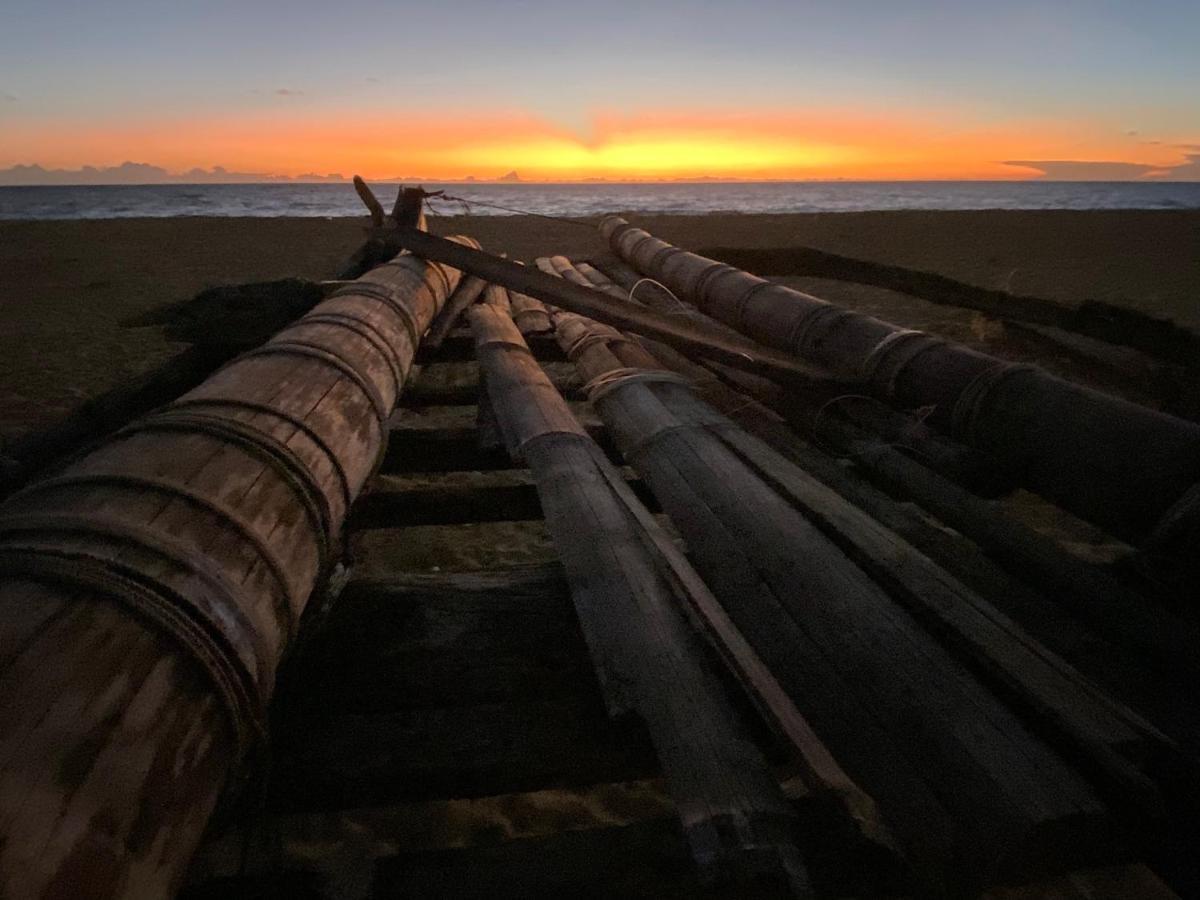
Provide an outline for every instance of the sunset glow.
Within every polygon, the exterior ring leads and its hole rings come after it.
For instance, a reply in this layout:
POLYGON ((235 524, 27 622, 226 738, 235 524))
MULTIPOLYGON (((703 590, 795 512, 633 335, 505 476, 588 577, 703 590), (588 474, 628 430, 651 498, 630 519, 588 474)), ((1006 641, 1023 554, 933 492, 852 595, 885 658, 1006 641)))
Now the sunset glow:
POLYGON ((197 169, 280 176, 357 172, 372 178, 493 179, 515 170, 522 180, 721 178, 746 179, 1014 179, 1039 177, 1200 178, 1200 108, 1193 95, 1200 73, 1194 46, 1200 6, 1147 0, 1159 10, 1015 2, 998 14, 970 4, 948 6, 936 2, 816 4, 763 0, 742 4, 735 17, 715 6, 672 0, 650 5, 615 0, 584 27, 570 5, 528 0, 514 8, 465 0, 462 11, 351 0, 351 8, 302 0, 245 5, 221 0, 169 8, 133 0, 73 5, 69 30, 60 16, 31 0, 16 0, 18 27, 0 28, 0 170, 34 164, 53 171, 147 163, 175 176, 197 169))
POLYGON ((1063 158, 1138 163, 1165 169, 1187 162, 1184 150, 1171 145, 1140 146, 1100 133, 1085 123, 1023 123, 969 128, 925 115, 851 118, 781 112, 749 116, 716 110, 684 117, 643 114, 626 123, 597 122, 590 137, 582 137, 526 114, 464 114, 452 117, 426 116, 400 126, 376 115, 332 114, 267 118, 231 117, 103 125, 65 123, 19 124, 5 132, 0 167, 36 161, 47 167, 114 166, 131 159, 161 166, 174 173, 220 165, 231 171, 290 175, 358 172, 372 178, 419 177, 430 179, 495 178, 515 169, 523 180, 639 179, 724 177, 746 179, 854 178, 859 179, 995 179, 1031 177, 1037 170, 1005 163, 1010 160, 1063 158))

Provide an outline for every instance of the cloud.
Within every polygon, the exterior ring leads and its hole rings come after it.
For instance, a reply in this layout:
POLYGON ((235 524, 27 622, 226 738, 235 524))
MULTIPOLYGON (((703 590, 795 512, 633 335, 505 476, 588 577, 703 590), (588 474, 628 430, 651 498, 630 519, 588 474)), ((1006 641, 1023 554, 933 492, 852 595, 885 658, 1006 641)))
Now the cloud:
POLYGON ((1137 163, 1097 161, 1063 160, 1005 160, 1004 165, 1026 168, 1035 170, 1039 179, 1061 181, 1110 181, 1135 180, 1163 167, 1137 163))
POLYGON ((19 98, 15 95, 7 92, 0 92, 0 100, 7 102, 13 103, 18 102, 19 98))
MULTIPOLYGON (((1176 181, 1200 181, 1200 152, 1186 154, 1188 162, 1164 169, 1163 180, 1176 181)), ((1200 146, 1192 145, 1195 150, 1200 151, 1200 146)))
POLYGON ((1136 129, 1126 130, 1125 133, 1126 136, 1137 136, 1141 133, 1136 129))
POLYGON ((288 97, 295 96, 303 96, 304 92, 303 91, 285 88, 279 88, 274 91, 275 95, 288 97))
MULTIPOLYGON (((1036 179, 1055 181, 1133 181, 1137 180, 1154 181, 1200 181, 1200 152, 1185 155, 1187 162, 1174 165, 1157 165, 1138 163, 1103 161, 1063 160, 1006 160, 1003 165, 1032 169, 1037 172, 1036 179)), ((1178 145, 1184 147, 1190 146, 1200 151, 1200 145, 1178 145)))
POLYGON ((365 79, 367 83, 380 83, 381 79, 372 76, 365 79))
POLYGON ((126 162, 118 166, 106 167, 84 166, 78 169, 48 169, 38 164, 14 166, 0 170, 0 186, 47 185, 189 184, 210 183, 251 183, 274 182, 312 183, 317 182, 343 182, 347 180, 341 173, 326 174, 306 173, 292 177, 262 173, 230 171, 221 166, 215 166, 210 169, 196 168, 176 174, 161 167, 144 163, 126 162))

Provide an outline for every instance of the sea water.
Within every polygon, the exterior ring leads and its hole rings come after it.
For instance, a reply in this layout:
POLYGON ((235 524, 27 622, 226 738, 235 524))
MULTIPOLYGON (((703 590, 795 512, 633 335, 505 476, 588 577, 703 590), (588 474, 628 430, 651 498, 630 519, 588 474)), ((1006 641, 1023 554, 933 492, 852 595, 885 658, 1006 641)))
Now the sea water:
MULTIPOLYGON (((428 190, 440 190, 469 202, 435 201, 434 210, 447 214, 507 215, 516 210, 552 216, 586 217, 621 211, 652 212, 696 215, 719 212, 766 213, 840 212, 879 210, 1062 209, 1200 209, 1200 182, 934 182, 861 182, 496 184, 488 183, 425 184, 428 190)), ((193 216, 277 216, 334 217, 366 214, 349 183, 272 183, 256 184, 56 186, 0 187, 0 219, 60 219, 193 216)), ((386 204, 395 196, 395 185, 372 185, 386 204)))

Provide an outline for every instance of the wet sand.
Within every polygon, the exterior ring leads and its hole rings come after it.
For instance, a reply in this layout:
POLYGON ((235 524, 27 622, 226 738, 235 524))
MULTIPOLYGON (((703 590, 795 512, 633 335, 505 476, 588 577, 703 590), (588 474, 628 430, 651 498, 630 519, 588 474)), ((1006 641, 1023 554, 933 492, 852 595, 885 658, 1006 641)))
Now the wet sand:
MULTIPOLYGON (((158 327, 126 328, 121 321, 160 305, 177 302, 213 285, 289 277, 328 278, 361 241, 365 219, 188 218, 74 221, 0 222, 0 439, 9 439, 58 419, 77 404, 166 359, 183 347, 166 340, 158 327)), ((686 248, 808 246, 848 256, 939 273, 972 284, 1075 304, 1091 298, 1120 303, 1200 329, 1200 211, 990 211, 986 212, 893 212, 830 214, 682 216, 630 215, 630 220, 686 248)), ((597 231, 586 222, 558 222, 536 217, 450 217, 430 219, 434 231, 471 233, 488 249, 526 260, 552 252, 588 257, 605 249, 597 231)), ((786 282, 911 326, 922 324, 956 338, 988 340, 989 322, 879 289, 790 277, 786 282)))

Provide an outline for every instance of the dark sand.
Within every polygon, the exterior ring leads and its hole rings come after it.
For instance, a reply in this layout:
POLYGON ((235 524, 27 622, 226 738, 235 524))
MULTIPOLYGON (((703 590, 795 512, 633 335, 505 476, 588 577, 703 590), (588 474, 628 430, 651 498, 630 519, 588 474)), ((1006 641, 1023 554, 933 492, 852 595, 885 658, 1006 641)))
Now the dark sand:
MULTIPOLYGON (((191 218, 87 221, 0 222, 0 440, 56 420, 81 401, 163 361, 182 347, 164 340, 158 327, 124 328, 122 320, 156 306, 183 300, 212 285, 288 277, 327 278, 361 241, 364 219, 191 218)), ((969 283, 1075 303, 1092 298, 1122 303, 1200 329, 1200 211, 1006 212, 1002 211, 629 217, 660 236, 688 248, 810 246, 844 255, 940 273, 969 283)), ((552 252, 585 257, 606 249, 595 229, 533 217, 453 217, 430 220, 435 231, 472 233, 488 249, 526 260, 552 252)), ((992 322, 887 291, 813 279, 780 280, 910 326, 922 326, 986 346, 995 336, 992 322)))

